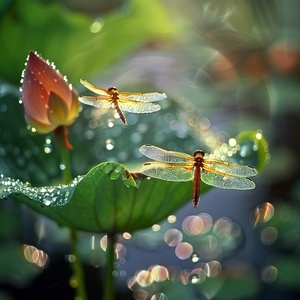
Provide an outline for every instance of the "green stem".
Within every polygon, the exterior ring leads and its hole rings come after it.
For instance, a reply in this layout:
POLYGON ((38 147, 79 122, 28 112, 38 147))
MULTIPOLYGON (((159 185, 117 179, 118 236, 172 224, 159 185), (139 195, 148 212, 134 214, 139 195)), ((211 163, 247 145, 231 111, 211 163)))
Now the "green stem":
POLYGON ((107 236, 106 263, 106 267, 104 277, 104 284, 103 289, 104 287, 103 296, 103 300, 114 300, 115 298, 115 292, 114 279, 113 275, 114 267, 115 255, 114 246, 116 242, 116 236, 112 234, 108 234, 107 236))
POLYGON ((75 299, 78 300, 86 300, 87 296, 85 286, 85 282, 83 270, 81 261, 79 253, 77 249, 77 231, 73 229, 70 228, 71 251, 71 252, 75 257, 75 261, 71 263, 73 267, 73 273, 72 277, 70 281, 70 285, 76 290, 76 294, 75 299))
POLYGON ((60 167, 62 171, 62 183, 64 184, 68 184, 72 180, 72 176, 70 158, 70 150, 63 146, 60 148, 61 150, 62 161, 60 167))
MULTIPOLYGON (((70 285, 75 289, 76 295, 75 300, 86 300, 87 298, 86 290, 85 285, 84 274, 79 252, 77 248, 77 231, 69 227, 70 235, 71 249, 71 253, 75 256, 75 260, 72 264, 73 269, 73 273, 72 277, 70 281, 70 285)), ((66 128, 58 128, 55 133, 55 135, 58 140, 58 144, 61 151, 61 155, 62 159, 60 167, 62 171, 62 184, 68 184, 72 179, 71 165, 70 158, 70 150, 65 146, 66 136, 66 128)))

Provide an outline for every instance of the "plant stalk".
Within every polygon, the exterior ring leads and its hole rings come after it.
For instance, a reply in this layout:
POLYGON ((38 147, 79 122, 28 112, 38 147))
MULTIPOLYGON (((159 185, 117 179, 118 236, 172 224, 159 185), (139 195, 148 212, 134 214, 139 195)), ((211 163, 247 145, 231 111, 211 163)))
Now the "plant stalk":
POLYGON ((114 269, 115 253, 114 246, 116 242, 116 236, 112 234, 107 234, 107 239, 106 260, 106 267, 104 275, 104 284, 103 289, 104 287, 103 296, 103 300, 115 300, 115 291, 114 278, 113 273, 114 269))
MULTIPOLYGON (((86 288, 85 285, 84 274, 82 264, 79 253, 77 247, 77 231, 71 228, 69 228, 70 235, 71 251, 75 258, 74 262, 72 262, 73 272, 72 277, 70 281, 70 285, 75 289, 75 295, 76 293, 75 300, 87 300, 86 288)), ((62 184, 68 184, 72 179, 72 175, 70 157, 70 150, 64 145, 66 145, 65 141, 66 137, 64 128, 59 128, 55 133, 56 137, 58 140, 58 144, 61 151, 61 159, 62 159, 60 167, 62 171, 62 184)))
POLYGON ((87 296, 86 292, 84 274, 80 257, 77 247, 77 231, 73 229, 70 228, 71 252, 75 257, 74 263, 73 261, 72 263, 73 273, 72 277, 70 281, 70 285, 75 289, 75 295, 76 293, 75 299, 78 300, 87 300, 87 296))

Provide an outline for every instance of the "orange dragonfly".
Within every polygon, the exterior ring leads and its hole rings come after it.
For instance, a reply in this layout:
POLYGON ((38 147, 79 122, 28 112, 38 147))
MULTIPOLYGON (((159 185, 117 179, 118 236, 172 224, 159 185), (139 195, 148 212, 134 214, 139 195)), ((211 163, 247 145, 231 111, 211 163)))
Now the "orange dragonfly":
POLYGON ((123 123, 127 125, 127 121, 123 113, 123 110, 128 112, 135 113, 150 113, 155 112, 160 110, 160 105, 152 102, 163 100, 168 96, 164 93, 160 93, 156 92, 150 93, 123 92, 119 92, 115 87, 111 87, 107 89, 102 88, 94 85, 90 83, 83 79, 80 79, 81 84, 85 86, 85 87, 98 95, 99 96, 80 96, 79 101, 85 104, 100 108, 106 109, 111 108, 115 108, 119 116, 123 123))
POLYGON ((157 161, 151 162, 147 162, 143 164, 139 171, 141 173, 148 176, 168 181, 180 182, 194 180, 193 185, 193 200, 194 208, 197 208, 200 197, 200 186, 201 180, 206 184, 220 188, 227 189, 247 190, 255 188, 255 183, 247 178, 257 175, 258 173, 256 169, 251 167, 237 164, 233 164, 223 161, 207 158, 204 157, 205 153, 201 150, 196 150, 193 156, 183 153, 173 151, 169 151, 150 145, 142 145, 139 150, 144 156, 157 161))

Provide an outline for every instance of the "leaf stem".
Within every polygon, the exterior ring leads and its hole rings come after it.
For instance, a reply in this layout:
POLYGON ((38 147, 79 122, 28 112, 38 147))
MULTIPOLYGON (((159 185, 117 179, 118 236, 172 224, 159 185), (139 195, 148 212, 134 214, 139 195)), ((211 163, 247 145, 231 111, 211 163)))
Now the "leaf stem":
POLYGON ((75 259, 73 263, 72 261, 73 273, 72 277, 70 280, 70 286, 74 288, 76 293, 75 299, 78 300, 86 300, 87 296, 85 286, 84 272, 83 271, 82 264, 79 253, 77 247, 77 231, 71 228, 70 229, 71 251, 71 252, 75 257, 75 259))
MULTIPOLYGON (((72 264, 73 270, 73 274, 69 284, 75 289, 76 296, 75 299, 78 300, 86 300, 87 298, 86 290, 85 285, 84 274, 79 252, 77 248, 77 237, 78 239, 77 231, 71 228, 69 228, 70 235, 71 251, 75 258, 74 262, 72 264)), ((68 184, 72 179, 72 175, 70 157, 70 149, 72 148, 66 146, 66 128, 57 128, 54 133, 57 140, 57 143, 61 152, 61 156, 62 162, 61 160, 60 168, 62 171, 62 184, 68 184)))
POLYGON ((115 290, 113 273, 114 269, 115 253, 114 246, 116 242, 116 236, 113 234, 107 234, 107 238, 106 261, 106 267, 104 275, 104 283, 103 300, 114 300, 115 298, 115 290))

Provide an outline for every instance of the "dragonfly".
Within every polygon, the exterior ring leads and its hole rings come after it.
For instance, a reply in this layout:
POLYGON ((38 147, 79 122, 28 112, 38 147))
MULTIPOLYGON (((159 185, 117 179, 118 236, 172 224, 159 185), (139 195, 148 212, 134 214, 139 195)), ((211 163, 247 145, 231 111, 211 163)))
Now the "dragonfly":
POLYGON ((205 153, 201 150, 196 150, 193 155, 194 156, 184 153, 165 150, 152 145, 142 145, 139 150, 142 154, 155 161, 151 162, 147 162, 142 165, 139 172, 147 176, 168 181, 180 182, 193 180, 193 188, 192 199, 194 208, 197 208, 200 197, 200 187, 201 181, 209 185, 220 188, 225 189, 247 190, 255 188, 255 183, 246 177, 256 176, 258 173, 256 169, 252 167, 209 158, 205 158, 205 153))
POLYGON ((159 101, 168 97, 165 93, 154 92, 150 93, 124 92, 119 92, 115 87, 111 87, 107 89, 94 85, 83 79, 80 79, 81 84, 91 91, 97 94, 97 96, 80 96, 79 99, 80 102, 85 104, 104 109, 115 108, 120 118, 125 125, 129 124, 128 123, 124 115, 123 111, 134 113, 152 113, 160 110, 161 108, 159 104, 153 102, 159 101))

